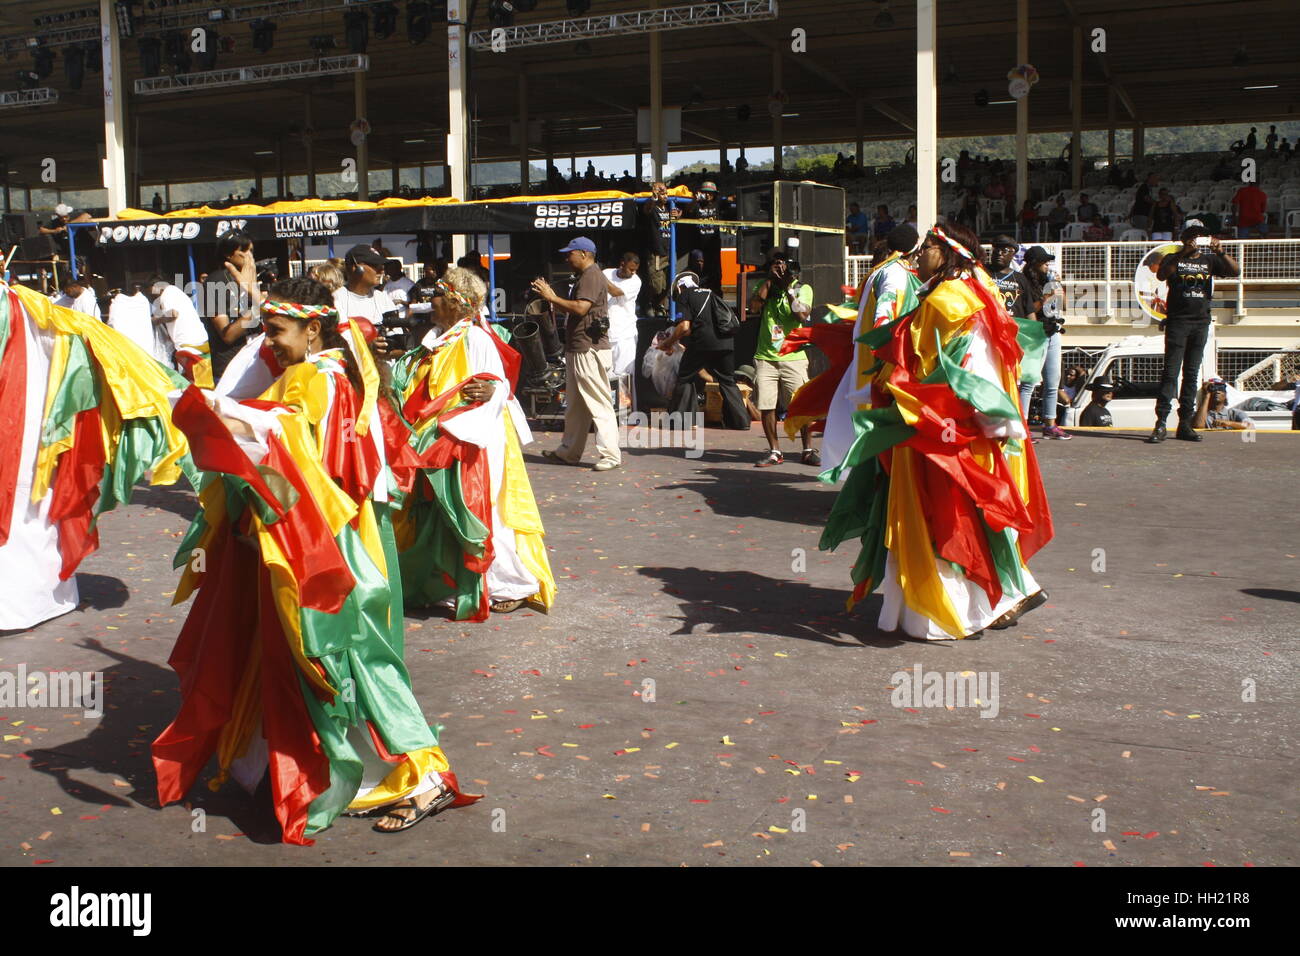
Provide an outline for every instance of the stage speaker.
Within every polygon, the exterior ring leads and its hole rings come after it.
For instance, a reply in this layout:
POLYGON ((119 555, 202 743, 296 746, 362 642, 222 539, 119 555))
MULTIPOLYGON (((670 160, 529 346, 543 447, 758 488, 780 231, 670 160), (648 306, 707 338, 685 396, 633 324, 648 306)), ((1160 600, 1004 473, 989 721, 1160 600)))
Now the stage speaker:
POLYGON ((38 235, 39 218, 36 213, 5 213, 0 221, 0 242, 6 249, 18 244, 25 238, 38 235))
POLYGON ((20 248, 19 255, 23 260, 34 261, 52 259, 58 252, 53 236, 39 234, 23 238, 19 244, 20 248))

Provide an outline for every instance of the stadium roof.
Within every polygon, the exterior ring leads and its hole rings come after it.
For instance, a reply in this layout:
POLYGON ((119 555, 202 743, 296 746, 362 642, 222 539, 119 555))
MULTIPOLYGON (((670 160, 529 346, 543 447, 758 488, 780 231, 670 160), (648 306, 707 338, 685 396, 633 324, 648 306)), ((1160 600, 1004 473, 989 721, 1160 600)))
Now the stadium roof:
MULTIPOLYGON (((1300 115, 1300 62, 1295 55, 1294 0, 1038 0, 1030 5, 1030 59, 1042 76, 1031 95, 1030 132, 1069 130, 1072 26, 1076 15, 1085 32, 1083 129, 1108 128, 1108 90, 1117 92, 1117 126, 1155 126, 1278 120, 1300 115), (1105 29, 1105 55, 1090 52, 1093 28, 1105 29)), ((667 32, 663 45, 664 104, 683 106, 683 141, 669 148, 713 149, 719 144, 771 145, 772 50, 783 50, 784 146, 855 140, 860 100, 864 139, 910 138, 914 108, 915 4, 902 0, 887 4, 893 27, 872 26, 883 5, 873 0, 781 0, 777 19, 667 32), (806 30, 807 53, 790 52, 794 29, 806 30), (747 122, 736 115, 742 104, 751 107, 747 122)), ((246 178, 276 174, 279 148, 289 174, 305 173, 305 100, 313 96, 316 169, 329 173, 354 152, 348 139, 353 113, 352 76, 129 98, 127 149, 142 184, 246 178)), ((469 66, 475 160, 519 160, 509 127, 518 117, 518 77, 526 76, 530 120, 542 120, 557 157, 634 153, 635 110, 649 103, 649 39, 644 34, 591 40, 580 54, 572 43, 473 53, 469 66)), ((446 40, 437 12, 429 39, 416 46, 407 41, 405 0, 398 0, 398 29, 385 40, 369 35, 368 109, 371 169, 442 163, 447 122, 446 40)), ((971 2, 938 2, 939 135, 1012 134, 1014 106, 976 106, 977 90, 1006 101, 1006 71, 1016 64, 1015 0, 971 2)), ((55 157, 63 190, 101 186, 102 105, 99 75, 88 71, 81 91, 70 91, 57 38, 49 39, 57 55, 52 75, 41 82, 60 91, 57 105, 0 110, 0 150, 13 180, 40 187, 40 160, 55 157)), ((330 33, 344 54, 343 0, 263 0, 258 6, 279 9, 272 50, 255 53, 248 21, 212 24, 235 48, 218 56, 218 68, 312 58, 311 37, 330 33)), ((0 6, 0 44, 7 68, 0 90, 14 88, 13 74, 33 65, 26 38, 73 28, 84 19, 37 28, 35 19, 97 8, 95 0, 32 0, 0 6)), ((156 0, 138 4, 137 36, 165 29, 164 16, 201 16, 216 6, 238 13, 254 5, 247 0, 156 0)), ((519 25, 568 17, 563 0, 539 0, 534 11, 516 16, 519 25)), ((591 15, 649 9, 654 0, 592 0, 591 15)), ((123 40, 124 71, 131 82, 143 76, 137 39, 123 40)), ((473 30, 487 28, 487 0, 477 0, 473 30)), ((544 163, 545 147, 537 143, 530 158, 544 163)), ((371 10, 376 0, 345 8, 371 10)))

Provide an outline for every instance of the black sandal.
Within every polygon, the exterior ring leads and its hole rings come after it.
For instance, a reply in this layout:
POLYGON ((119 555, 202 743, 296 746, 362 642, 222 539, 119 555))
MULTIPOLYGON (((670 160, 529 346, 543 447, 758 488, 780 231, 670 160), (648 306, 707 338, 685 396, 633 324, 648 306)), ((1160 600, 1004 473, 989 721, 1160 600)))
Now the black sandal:
POLYGON ((445 783, 441 783, 441 792, 436 796, 423 808, 417 807, 414 802, 389 808, 382 819, 390 817, 400 820, 402 825, 394 828, 382 828, 377 823, 371 828, 379 833, 396 833, 409 829, 427 817, 435 814, 449 805, 456 799, 456 793, 445 783), (415 810, 415 816, 408 818, 398 815, 395 811, 401 810, 415 810))
POLYGON ((999 618, 987 625, 987 629, 1005 629, 1015 625, 1018 619, 1026 613, 1044 604, 1048 597, 1047 593, 1041 589, 1032 595, 1028 596, 999 618))

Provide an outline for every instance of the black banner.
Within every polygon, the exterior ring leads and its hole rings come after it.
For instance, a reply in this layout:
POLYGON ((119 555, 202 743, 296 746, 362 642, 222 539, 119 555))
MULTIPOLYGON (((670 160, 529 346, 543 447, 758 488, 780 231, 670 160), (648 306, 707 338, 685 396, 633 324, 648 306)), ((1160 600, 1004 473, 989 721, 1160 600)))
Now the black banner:
POLYGON ((125 246, 212 243, 228 231, 239 229, 247 233, 255 242, 291 238, 327 238, 347 232, 410 233, 425 231, 451 233, 487 232, 500 233, 522 233, 556 231, 576 233, 628 229, 635 225, 635 200, 594 200, 579 202, 474 203, 378 209, 289 213, 270 215, 152 219, 95 223, 77 227, 94 233, 99 248, 116 248, 125 246))

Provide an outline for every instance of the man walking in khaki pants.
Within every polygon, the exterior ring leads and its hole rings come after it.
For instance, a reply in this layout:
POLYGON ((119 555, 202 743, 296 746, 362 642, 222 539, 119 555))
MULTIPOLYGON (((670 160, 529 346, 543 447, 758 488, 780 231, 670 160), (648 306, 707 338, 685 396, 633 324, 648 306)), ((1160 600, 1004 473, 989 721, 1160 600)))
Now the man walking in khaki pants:
POLYGON ((566 402, 565 431, 562 443, 556 450, 544 452, 544 456, 560 463, 577 464, 582 457, 590 427, 594 420, 598 457, 594 470, 607 471, 619 467, 621 460, 617 422, 609 383, 611 360, 607 313, 608 293, 605 278, 595 260, 595 244, 588 238, 578 237, 558 251, 567 255, 567 262, 577 277, 569 299, 561 298, 543 278, 533 280, 532 288, 551 305, 568 314, 565 327, 566 402))

